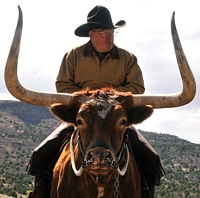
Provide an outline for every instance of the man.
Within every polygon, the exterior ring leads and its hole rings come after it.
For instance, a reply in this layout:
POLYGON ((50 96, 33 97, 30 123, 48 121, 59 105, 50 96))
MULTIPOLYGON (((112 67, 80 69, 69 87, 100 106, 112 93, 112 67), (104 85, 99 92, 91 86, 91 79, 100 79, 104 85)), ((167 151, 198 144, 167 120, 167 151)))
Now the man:
POLYGON ((90 37, 90 41, 86 44, 73 49, 64 56, 57 79, 56 83, 56 87, 58 92, 63 92, 72 93, 76 91, 80 91, 81 89, 89 87, 91 90, 96 89, 103 87, 109 87, 111 86, 117 90, 126 92, 129 91, 135 94, 143 93, 145 89, 142 75, 141 71, 137 63, 137 58, 132 54, 124 50, 119 48, 114 45, 114 39, 115 29, 126 25, 126 21, 120 21, 115 25, 113 25, 109 11, 105 7, 97 6, 93 9, 92 9, 88 15, 88 23, 82 25, 75 30, 75 35, 85 37, 90 37))
MULTIPOLYGON (((141 70, 137 62, 137 58, 131 53, 114 45, 114 36, 117 28, 125 26, 126 22, 122 20, 114 25, 113 24, 109 10, 102 6, 95 6, 89 13, 87 17, 87 23, 80 26, 74 31, 77 36, 90 38, 89 42, 73 49, 64 56, 56 82, 56 87, 58 92, 73 93, 88 88, 91 90, 108 87, 111 87, 119 91, 126 92, 131 92, 134 94, 143 94, 145 89, 141 70)), ((164 174, 162 166, 158 155, 142 135, 133 127, 127 129, 133 152, 140 170, 142 178, 142 185, 143 189, 142 193, 142 197, 153 197, 154 195, 155 185, 160 185, 160 179, 164 174)), ((40 145, 36 148, 32 155, 29 168, 29 173, 36 176, 36 189, 42 188, 43 193, 45 188, 43 184, 47 182, 49 176, 51 179, 51 171, 55 163, 57 158, 52 161, 61 146, 64 139, 68 139, 75 128, 65 123, 58 128, 40 145), (49 170, 49 164, 52 165, 49 170)))

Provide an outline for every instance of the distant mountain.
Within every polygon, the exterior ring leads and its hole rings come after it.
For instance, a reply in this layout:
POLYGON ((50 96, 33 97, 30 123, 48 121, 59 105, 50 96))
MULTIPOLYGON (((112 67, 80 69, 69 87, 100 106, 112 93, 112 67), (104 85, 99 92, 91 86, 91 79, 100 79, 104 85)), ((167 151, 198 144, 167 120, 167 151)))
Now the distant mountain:
POLYGON ((33 124, 37 124, 41 122, 41 120, 46 119, 54 119, 54 116, 49 112, 49 108, 35 105, 28 104, 23 102, 4 101, 0 101, 0 111, 3 111, 11 114, 12 115, 17 117, 23 121, 23 122, 33 124))
MULTIPOLYGON (((32 151, 60 124, 51 114, 47 107, 42 107, 14 101, 0 101, 0 194, 5 194, 12 197, 24 197, 29 191, 33 189, 33 177, 26 174, 25 170, 29 160, 32 151)), ((161 186, 156 187, 156 198, 183 197, 200 198, 200 144, 194 144, 190 142, 171 135, 142 131, 140 131, 150 143, 160 156, 167 175, 163 177, 161 186)))

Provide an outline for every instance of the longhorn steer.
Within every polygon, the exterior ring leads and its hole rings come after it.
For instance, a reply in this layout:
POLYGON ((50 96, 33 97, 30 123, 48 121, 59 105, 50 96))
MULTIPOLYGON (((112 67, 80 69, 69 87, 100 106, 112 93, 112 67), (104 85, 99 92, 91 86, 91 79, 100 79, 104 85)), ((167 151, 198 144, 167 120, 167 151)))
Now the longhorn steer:
POLYGON ((103 196, 108 198, 113 197, 115 192, 117 194, 119 189, 115 189, 114 185, 116 182, 116 174, 120 176, 119 180, 120 186, 120 195, 127 198, 130 197, 140 197, 140 183, 141 185, 140 175, 130 147, 127 143, 125 131, 126 127, 135 123, 139 123, 151 115, 153 110, 150 106, 137 107, 133 107, 132 94, 128 93, 122 93, 111 90, 96 90, 96 91, 76 93, 73 98, 71 104, 68 106, 60 104, 56 104, 51 107, 51 111, 57 118, 75 125, 77 129, 71 137, 70 144, 68 143, 64 149, 54 169, 52 184, 51 197, 65 197, 62 195, 66 195, 71 198, 84 197, 98 197, 103 196), (79 145, 76 147, 76 141, 79 145), (76 167, 80 167, 78 171, 76 167))
POLYGON ((72 136, 70 142, 65 147, 54 169, 52 181, 52 186, 51 197, 71 197, 110 197, 117 196, 126 198, 131 197, 140 198, 140 176, 124 131, 130 124, 138 123, 150 116, 153 108, 164 108, 175 107, 187 104, 194 98, 196 91, 196 87, 195 80, 185 57, 176 29, 173 15, 171 24, 172 34, 177 60, 181 75, 183 84, 183 88, 180 93, 162 96, 158 95, 133 95, 130 93, 122 93, 111 90, 103 90, 79 92, 74 94, 62 94, 42 93, 26 89, 19 83, 17 75, 17 64, 21 37, 22 29, 22 13, 19 7, 19 17, 16 30, 8 58, 5 71, 5 79, 6 85, 11 94, 20 100, 32 104, 51 107, 51 111, 55 116, 63 121, 73 123, 77 129, 72 136), (78 139, 78 149, 75 145, 78 139))

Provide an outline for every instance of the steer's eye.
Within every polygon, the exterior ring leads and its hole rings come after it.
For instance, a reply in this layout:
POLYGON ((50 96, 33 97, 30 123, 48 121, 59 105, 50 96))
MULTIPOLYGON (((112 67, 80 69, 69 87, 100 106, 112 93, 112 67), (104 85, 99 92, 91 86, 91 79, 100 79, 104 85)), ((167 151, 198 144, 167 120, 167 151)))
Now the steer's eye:
POLYGON ((82 122, 79 118, 76 122, 77 125, 82 125, 82 122))
POLYGON ((124 118, 122 121, 121 119, 120 125, 126 125, 127 123, 127 122, 124 118))

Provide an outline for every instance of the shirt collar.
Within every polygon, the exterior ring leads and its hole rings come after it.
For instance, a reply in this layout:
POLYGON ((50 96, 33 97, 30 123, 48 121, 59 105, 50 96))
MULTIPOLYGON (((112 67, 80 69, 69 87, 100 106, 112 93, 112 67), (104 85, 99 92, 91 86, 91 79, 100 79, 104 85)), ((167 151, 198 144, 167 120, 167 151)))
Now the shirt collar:
MULTIPOLYGON (((84 52, 84 56, 86 56, 93 55, 94 51, 92 46, 91 41, 88 41, 86 44, 84 52)), ((118 50, 115 44, 112 49, 109 53, 110 53, 110 57, 114 59, 119 59, 120 58, 119 55, 118 50)))

